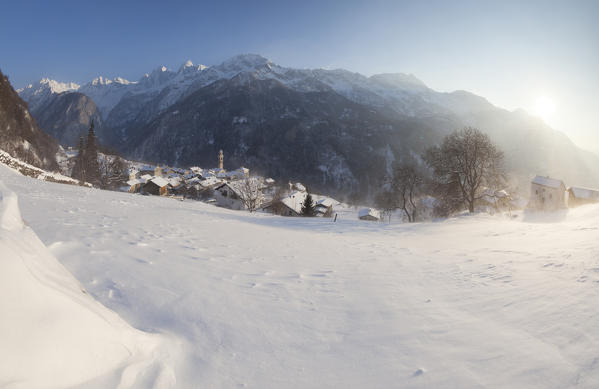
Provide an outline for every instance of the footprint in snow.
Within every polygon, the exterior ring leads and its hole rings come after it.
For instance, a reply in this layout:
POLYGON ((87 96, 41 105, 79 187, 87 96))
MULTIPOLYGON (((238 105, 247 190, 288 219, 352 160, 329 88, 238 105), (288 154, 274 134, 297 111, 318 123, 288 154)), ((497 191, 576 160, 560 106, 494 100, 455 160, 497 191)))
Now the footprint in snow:
POLYGON ((414 377, 420 376, 424 374, 425 373, 425 369, 421 368, 417 369, 413 374, 414 377))

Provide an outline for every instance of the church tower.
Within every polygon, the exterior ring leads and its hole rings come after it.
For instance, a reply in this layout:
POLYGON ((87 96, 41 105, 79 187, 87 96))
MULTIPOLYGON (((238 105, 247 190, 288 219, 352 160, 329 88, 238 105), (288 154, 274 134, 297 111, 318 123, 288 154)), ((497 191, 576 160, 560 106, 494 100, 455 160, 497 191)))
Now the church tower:
POLYGON ((218 159, 219 165, 219 170, 223 170, 224 169, 223 166, 224 156, 222 148, 219 152, 218 159))

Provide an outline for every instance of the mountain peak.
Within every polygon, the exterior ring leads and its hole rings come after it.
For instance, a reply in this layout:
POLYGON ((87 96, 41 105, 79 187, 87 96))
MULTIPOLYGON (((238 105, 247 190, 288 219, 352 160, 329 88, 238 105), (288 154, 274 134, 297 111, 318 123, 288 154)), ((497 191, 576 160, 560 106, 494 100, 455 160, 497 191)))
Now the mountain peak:
POLYGON ((128 85, 134 83, 135 83, 120 77, 116 77, 112 80, 116 83, 124 85, 128 85))
POLYGON ((184 64, 181 65, 178 71, 178 73, 187 73, 197 71, 201 71, 207 68, 206 66, 199 64, 196 67, 191 60, 187 60, 184 64))
POLYGON ((91 81, 91 85, 97 86, 98 85, 108 85, 112 83, 113 82, 109 79, 105 78, 101 76, 98 76, 91 81))
POLYGON ((241 70, 239 71, 253 70, 268 65, 274 65, 271 61, 264 57, 260 55, 256 54, 241 54, 233 57, 223 62, 219 67, 229 70, 230 69, 241 70))

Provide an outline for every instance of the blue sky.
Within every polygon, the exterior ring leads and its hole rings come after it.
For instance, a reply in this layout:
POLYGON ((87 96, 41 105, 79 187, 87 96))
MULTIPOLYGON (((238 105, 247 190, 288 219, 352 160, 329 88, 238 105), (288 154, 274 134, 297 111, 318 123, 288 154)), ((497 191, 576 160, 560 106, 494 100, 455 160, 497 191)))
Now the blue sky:
POLYGON ((213 65, 239 53, 259 53, 284 66, 305 67, 343 68, 369 75, 382 72, 411 72, 434 89, 442 91, 465 89, 486 97, 494 104, 510 109, 521 107, 534 113, 539 97, 548 99, 556 105, 553 114, 546 112, 542 115, 552 126, 568 134, 577 144, 599 152, 599 100, 596 96, 599 80, 599 1, 351 1, 123 1, 14 1, 2 5, 0 68, 9 76, 16 88, 43 77, 83 83, 98 75, 136 79, 160 65, 176 68, 187 59, 207 65, 213 65))

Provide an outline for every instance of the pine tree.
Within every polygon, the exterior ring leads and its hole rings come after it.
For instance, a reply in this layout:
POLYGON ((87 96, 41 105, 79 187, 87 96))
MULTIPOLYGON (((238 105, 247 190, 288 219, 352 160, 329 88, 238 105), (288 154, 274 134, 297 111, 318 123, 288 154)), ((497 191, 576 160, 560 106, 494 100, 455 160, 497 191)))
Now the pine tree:
POLYGON ((79 180, 83 182, 86 180, 85 173, 85 145, 84 141, 83 136, 81 136, 79 142, 78 150, 78 154, 75 160, 75 163, 72 170, 71 176, 74 178, 79 180))
POLYGON ((313 200, 311 195, 308 193, 303 203, 302 204, 301 212, 302 216, 306 216, 309 217, 314 216, 315 212, 315 208, 313 200))
POLYGON ((87 143, 85 148, 84 159, 85 175, 88 182, 97 185, 100 183, 101 175, 99 166, 98 161, 98 155, 95 135, 94 130, 94 124, 92 119, 91 123, 90 128, 88 132, 87 143))

